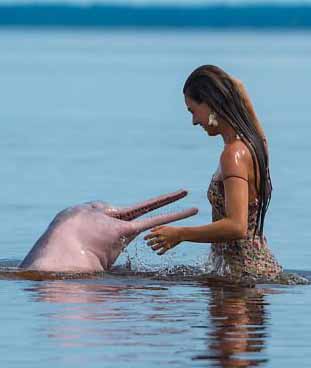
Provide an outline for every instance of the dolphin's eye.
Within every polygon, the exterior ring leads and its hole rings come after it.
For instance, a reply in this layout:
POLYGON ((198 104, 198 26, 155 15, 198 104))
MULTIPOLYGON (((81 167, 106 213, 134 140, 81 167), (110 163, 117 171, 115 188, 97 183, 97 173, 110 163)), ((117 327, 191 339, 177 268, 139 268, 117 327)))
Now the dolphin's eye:
POLYGON ((107 213, 112 214, 116 213, 118 211, 114 208, 110 207, 111 208, 107 208, 106 211, 107 213))

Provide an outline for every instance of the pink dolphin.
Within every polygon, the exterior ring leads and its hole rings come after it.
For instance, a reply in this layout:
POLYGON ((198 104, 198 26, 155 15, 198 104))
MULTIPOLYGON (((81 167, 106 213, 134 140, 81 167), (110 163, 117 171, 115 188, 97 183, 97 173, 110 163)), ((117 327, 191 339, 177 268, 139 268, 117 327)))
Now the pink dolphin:
POLYGON ((105 271, 109 270, 121 252, 139 233, 153 227, 195 215, 198 211, 195 207, 171 214, 161 215, 136 221, 132 220, 148 212, 178 200, 186 196, 188 191, 180 190, 179 191, 154 198, 141 203, 129 208, 115 208, 104 202, 91 202, 68 208, 57 214, 44 233, 38 240, 19 266, 24 269, 40 271, 63 272, 84 272, 105 271))

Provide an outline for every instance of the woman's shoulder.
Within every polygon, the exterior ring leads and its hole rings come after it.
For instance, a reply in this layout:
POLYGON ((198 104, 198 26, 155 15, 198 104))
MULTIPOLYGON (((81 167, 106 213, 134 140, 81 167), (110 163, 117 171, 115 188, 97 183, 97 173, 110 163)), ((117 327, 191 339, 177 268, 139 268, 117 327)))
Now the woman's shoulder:
POLYGON ((238 139, 233 142, 229 144, 226 144, 222 153, 221 152, 220 163, 223 165, 230 164, 243 163, 247 164, 251 158, 251 154, 248 147, 247 146, 242 140, 238 139))
POLYGON ((220 158, 220 167, 221 175, 224 179, 230 176, 240 176, 243 178, 247 179, 249 175, 249 170, 251 159, 251 155, 249 150, 245 143, 241 140, 237 140, 229 144, 226 144, 220 158))

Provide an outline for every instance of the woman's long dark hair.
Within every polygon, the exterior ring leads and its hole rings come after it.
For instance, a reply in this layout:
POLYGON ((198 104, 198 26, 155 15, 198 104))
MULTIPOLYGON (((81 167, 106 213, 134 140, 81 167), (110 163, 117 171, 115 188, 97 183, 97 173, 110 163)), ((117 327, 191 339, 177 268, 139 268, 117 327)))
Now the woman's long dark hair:
POLYGON ((258 129, 255 119, 247 108, 238 88, 227 73, 220 68, 212 65, 203 65, 193 71, 187 79, 184 85, 183 91, 184 95, 189 97, 198 103, 206 103, 220 117, 229 123, 249 149, 252 156, 255 176, 255 183, 259 198, 259 209, 257 213, 256 225, 254 235, 254 237, 258 230, 260 236, 263 236, 264 219, 270 202, 271 197, 272 187, 269 169, 268 151, 265 147, 264 138, 258 129), (258 188, 257 168, 256 161, 258 165, 260 177, 258 188))

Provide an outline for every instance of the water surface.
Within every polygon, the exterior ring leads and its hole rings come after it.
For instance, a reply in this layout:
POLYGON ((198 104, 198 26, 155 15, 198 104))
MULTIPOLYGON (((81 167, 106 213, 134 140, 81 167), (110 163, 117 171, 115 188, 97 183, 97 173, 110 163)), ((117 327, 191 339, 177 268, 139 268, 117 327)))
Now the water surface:
MULTIPOLYGON (((200 207, 200 214, 180 223, 203 224, 211 219, 211 211, 205 194, 222 148, 222 140, 208 138, 201 129, 192 127, 190 116, 183 105, 182 88, 185 77, 198 65, 208 63, 219 65, 244 80, 269 138, 274 192, 266 224, 266 234, 273 252, 286 269, 309 270, 311 262, 309 221, 310 177, 308 170, 310 145, 309 94, 311 63, 310 33, 194 32, 82 32, 2 31, 0 35, 1 123, 1 152, 0 231, 2 258, 10 261, 21 260, 59 210, 74 204, 99 198, 117 205, 126 205, 183 187, 192 191, 189 196, 171 209, 192 206, 200 207)), ((0 362, 4 367, 81 367, 87 365, 94 367, 168 366, 185 367, 293 367, 309 367, 311 359, 309 305, 311 300, 310 287, 261 285, 256 288, 213 285, 201 281, 160 279, 139 275, 110 274, 100 279, 43 281, 19 280, 1 280, 1 299, 0 362)), ((156 256, 144 243, 141 235, 118 260, 117 265, 125 265, 129 256, 134 271, 167 270, 178 264, 204 268, 209 249, 209 245, 183 244, 163 257, 156 256)))

